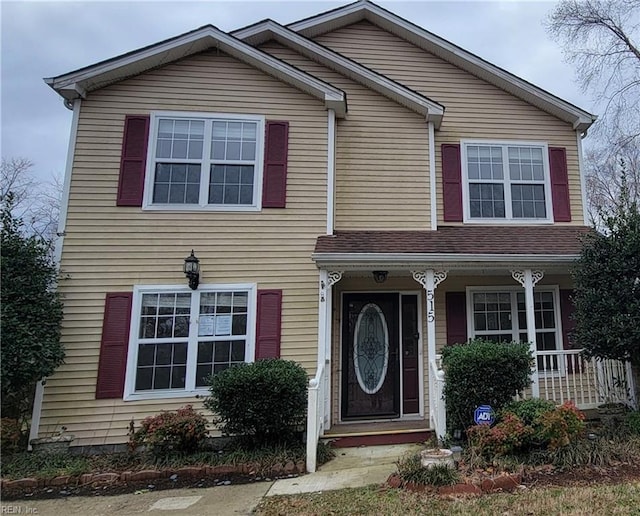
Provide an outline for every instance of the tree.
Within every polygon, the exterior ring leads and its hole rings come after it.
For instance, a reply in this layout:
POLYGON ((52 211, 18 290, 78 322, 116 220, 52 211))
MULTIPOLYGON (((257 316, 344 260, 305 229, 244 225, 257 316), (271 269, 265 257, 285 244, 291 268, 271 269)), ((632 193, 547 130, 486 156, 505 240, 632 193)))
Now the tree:
POLYGON ((596 136, 596 142, 592 142, 593 150, 586 155, 588 197, 592 208, 592 218, 599 223, 595 216, 601 207, 611 207, 620 195, 620 161, 624 160, 628 170, 627 182, 632 198, 640 189, 639 168, 634 164, 640 155, 640 45, 640 0, 561 0, 549 18, 546 26, 552 36, 562 42, 567 60, 575 65, 578 81, 584 92, 591 92, 603 111, 602 117, 593 127, 592 133, 596 136))
POLYGON ((33 398, 33 390, 36 382, 51 374, 64 360, 64 350, 60 342, 60 332, 62 317, 62 304, 55 288, 57 272, 49 253, 50 243, 39 235, 25 234, 22 221, 14 216, 14 194, 8 191, 1 201, 1 269, 0 322, 2 329, 0 365, 2 393, 1 405, 2 417, 22 420, 29 414, 33 398))
POLYGON ((603 213, 604 232, 591 232, 585 239, 582 253, 573 273, 576 329, 574 335, 576 342, 584 349, 587 356, 607 359, 630 360, 635 366, 640 365, 640 211, 637 202, 630 200, 623 170, 621 185, 621 197, 614 207, 603 213))
POLYGON ((47 181, 43 181, 34 174, 34 164, 26 158, 2 158, 0 170, 0 202, 2 202, 11 191, 13 195, 12 212, 15 217, 23 221, 23 226, 26 233, 38 235, 51 244, 55 242, 59 216, 62 187, 60 180, 57 176, 47 181))

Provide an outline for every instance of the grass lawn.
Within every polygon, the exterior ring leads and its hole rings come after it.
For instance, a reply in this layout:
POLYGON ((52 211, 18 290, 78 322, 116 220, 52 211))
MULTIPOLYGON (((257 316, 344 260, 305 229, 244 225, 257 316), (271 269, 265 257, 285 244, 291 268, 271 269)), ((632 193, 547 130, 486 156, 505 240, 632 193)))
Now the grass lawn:
POLYGON ((526 489, 513 494, 500 493, 473 498, 444 498, 426 494, 417 494, 398 489, 372 487, 290 496, 268 497, 256 509, 257 514, 266 516, 285 515, 376 515, 380 516, 418 514, 439 515, 491 515, 595 515, 602 516, 611 514, 640 515, 640 480, 628 483, 579 487, 543 488, 526 489))

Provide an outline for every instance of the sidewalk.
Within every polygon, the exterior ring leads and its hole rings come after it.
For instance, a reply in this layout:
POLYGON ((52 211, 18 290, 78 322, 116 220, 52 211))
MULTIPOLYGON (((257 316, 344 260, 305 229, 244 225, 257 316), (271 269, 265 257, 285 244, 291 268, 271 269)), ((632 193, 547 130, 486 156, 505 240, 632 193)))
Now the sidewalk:
POLYGON ((2 503, 0 510, 1 514, 36 514, 40 516, 69 516, 90 515, 95 516, 140 514, 144 513, 215 516, 242 515, 250 514, 265 496, 286 495, 339 489, 383 483, 395 469, 395 461, 410 450, 418 450, 420 445, 410 444, 336 449, 336 457, 313 474, 270 482, 260 482, 199 489, 181 489, 112 496, 76 497, 47 500, 24 500, 2 503))

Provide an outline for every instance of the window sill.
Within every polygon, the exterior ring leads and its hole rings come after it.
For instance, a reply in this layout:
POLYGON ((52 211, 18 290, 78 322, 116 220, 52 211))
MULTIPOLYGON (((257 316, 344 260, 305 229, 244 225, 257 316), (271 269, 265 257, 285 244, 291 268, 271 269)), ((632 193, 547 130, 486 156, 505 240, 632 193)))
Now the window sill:
POLYGON ((169 399, 204 397, 209 395, 209 391, 206 389, 199 389, 187 391, 185 390, 163 390, 143 392, 124 394, 123 401, 127 402, 136 401, 169 399))
POLYGON ((468 219, 467 218, 463 219, 463 224, 492 225, 550 225, 554 224, 554 221, 549 219, 468 219))
POLYGON ((196 205, 146 205, 141 208, 145 211, 176 212, 199 212, 197 211, 208 212, 214 211, 221 212, 260 212, 262 207, 253 205, 251 206, 235 206, 231 205, 227 206, 220 206, 218 205, 214 206, 206 205, 208 206, 196 205))

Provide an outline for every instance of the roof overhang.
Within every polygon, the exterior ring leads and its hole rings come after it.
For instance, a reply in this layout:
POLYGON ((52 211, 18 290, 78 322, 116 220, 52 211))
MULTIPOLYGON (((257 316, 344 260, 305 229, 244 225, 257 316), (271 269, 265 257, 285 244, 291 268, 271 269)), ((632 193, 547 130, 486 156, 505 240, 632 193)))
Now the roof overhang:
POLYGON ((210 49, 217 49, 320 100, 327 109, 334 109, 337 117, 345 117, 347 110, 346 94, 341 90, 299 69, 273 57, 222 31, 213 26, 209 25, 176 37, 60 76, 44 79, 46 83, 67 100, 72 100, 86 96, 90 92, 122 80, 165 65, 185 57, 210 49))
POLYGON ((468 270, 479 269, 487 270, 496 269, 507 269, 511 267, 531 268, 542 267, 547 271, 553 270, 566 271, 571 267, 580 256, 576 254, 567 255, 519 254, 481 254, 435 253, 312 253, 312 259, 319 268, 337 268, 345 270, 354 270, 358 269, 375 270, 381 268, 398 269, 442 268, 447 269, 464 269, 468 270))
POLYGON ((428 122, 433 122, 435 127, 439 129, 444 113, 444 106, 415 91, 408 88, 364 66, 285 27, 272 20, 265 20, 256 24, 231 33, 236 37, 252 45, 258 45, 270 40, 274 40, 304 56, 359 83, 373 90, 419 114, 423 115, 428 122))
POLYGON ((536 86, 479 57, 367 0, 360 0, 352 4, 289 24, 288 28, 310 38, 365 20, 370 22, 478 77, 508 92, 572 125, 573 129, 584 133, 598 117, 536 86))

